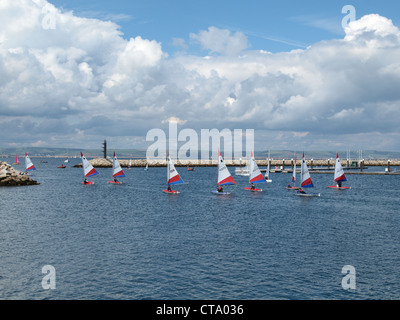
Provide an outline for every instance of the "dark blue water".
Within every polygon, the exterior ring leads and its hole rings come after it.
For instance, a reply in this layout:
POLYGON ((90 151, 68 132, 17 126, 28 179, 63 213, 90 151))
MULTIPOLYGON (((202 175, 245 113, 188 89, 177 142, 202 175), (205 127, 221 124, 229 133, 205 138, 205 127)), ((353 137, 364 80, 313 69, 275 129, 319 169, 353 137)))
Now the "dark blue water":
POLYGON ((320 198, 300 198, 284 188, 290 180, 291 174, 271 174, 272 183, 263 185, 264 193, 253 193, 243 190, 247 183, 248 177, 234 176, 239 185, 230 196, 218 196, 209 192, 215 188, 216 168, 198 168, 193 172, 178 168, 186 184, 176 187, 182 194, 173 196, 162 193, 166 180, 166 168, 151 168, 146 173, 142 168, 124 169, 126 175, 121 186, 107 184, 112 169, 98 169, 100 175, 90 178, 96 185, 82 186, 82 168, 70 168, 81 161, 74 158, 65 170, 55 168, 63 161, 47 158, 48 163, 40 163, 38 158, 32 158, 38 170, 32 175, 41 185, 15 188, 0 188, 1 201, 0 222, 0 299, 400 299, 399 231, 400 227, 399 198, 400 176, 373 176, 347 175, 352 190, 342 191, 326 189, 332 182, 332 175, 312 174, 315 191, 322 193, 320 198), (342 287, 342 267, 350 264, 356 268, 356 290, 345 291, 342 287), (42 268, 46 265, 53 265, 56 271, 56 290, 42 289, 42 268))

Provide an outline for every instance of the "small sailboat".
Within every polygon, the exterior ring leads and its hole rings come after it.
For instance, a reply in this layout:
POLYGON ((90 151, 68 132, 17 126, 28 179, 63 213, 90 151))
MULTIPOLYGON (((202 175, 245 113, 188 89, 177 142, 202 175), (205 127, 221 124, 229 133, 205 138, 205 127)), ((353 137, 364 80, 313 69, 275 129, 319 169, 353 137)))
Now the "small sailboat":
POLYGON ((270 158, 268 158, 267 161, 268 161, 267 170, 265 175, 265 179, 267 183, 271 183, 272 181, 273 180, 269 179, 270 171, 270 158))
POLYGON ((65 163, 69 163, 69 159, 67 159, 63 162, 65 163))
POLYGON ((217 190, 213 190, 212 192, 218 194, 230 194, 230 192, 227 192, 223 191, 222 186, 229 185, 235 185, 236 183, 230 173, 224 162, 219 150, 218 149, 218 153, 217 174, 217 190))
POLYGON ((176 169, 170 157, 171 156, 168 156, 167 173, 167 179, 168 189, 162 191, 169 194, 178 194, 181 192, 174 190, 171 189, 171 185, 175 185, 182 184, 184 183, 182 179, 176 169))
POLYGON ((320 196, 320 194, 318 193, 306 193, 302 188, 310 188, 314 187, 306 162, 304 155, 304 151, 303 154, 301 168, 301 187, 298 193, 295 193, 296 196, 311 197, 320 196))
POLYGON ((62 164, 58 166, 56 167, 58 168, 66 168, 66 166, 62 164))
POLYGON ((115 152, 114 151, 113 162, 113 174, 114 180, 112 181, 108 181, 108 183, 117 184, 122 184, 122 182, 118 181, 117 178, 125 177, 125 175, 116 156, 115 152))
POLYGON ((18 157, 16 154, 15 161, 13 164, 14 165, 20 165, 18 158, 18 157))
POLYGON ((148 171, 148 163, 147 161, 146 166, 144 169, 144 171, 148 171))
POLYGON ((241 164, 242 159, 240 159, 240 163, 239 168, 236 168, 235 171, 235 175, 245 176, 249 176, 250 174, 249 162, 246 163, 246 167, 244 169, 241 164))
POLYGON ((188 166, 187 169, 189 171, 195 171, 195 168, 193 167, 188 166))
POLYGON ((86 158, 83 154, 81 151, 81 153, 82 164, 84 175, 85 180, 81 183, 87 185, 95 184, 93 183, 95 182, 89 181, 87 179, 88 177, 93 176, 99 174, 86 158))
POLYGON ((291 181, 286 188, 286 189, 293 190, 297 190, 300 188, 296 186, 296 162, 297 160, 295 155, 295 157, 293 169, 292 179, 291 181))
POLYGON ((128 169, 131 169, 132 165, 132 159, 130 159, 128 165, 128 169))
POLYGON ((336 157, 335 168, 334 178, 334 182, 336 182, 336 185, 330 186, 327 187, 329 188, 342 190, 346 189, 350 189, 351 187, 346 186, 342 186, 342 182, 348 181, 347 180, 345 176, 343 168, 340 161, 338 153, 337 153, 336 157))
POLYGON ((262 189, 255 188, 254 183, 265 183, 266 181, 259 168, 252 153, 251 152, 250 165, 250 171, 249 182, 251 185, 251 187, 246 187, 243 189, 248 190, 255 192, 262 192, 262 189))
POLYGON ((27 153, 25 153, 25 173, 28 173, 29 171, 36 170, 36 169, 27 153))

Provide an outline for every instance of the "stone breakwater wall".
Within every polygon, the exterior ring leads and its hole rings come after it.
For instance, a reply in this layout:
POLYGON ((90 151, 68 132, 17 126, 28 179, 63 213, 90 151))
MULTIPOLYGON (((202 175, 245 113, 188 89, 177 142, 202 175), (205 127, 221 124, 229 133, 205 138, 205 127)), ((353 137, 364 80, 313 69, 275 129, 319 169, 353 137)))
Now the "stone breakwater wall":
MULTIPOLYGON (((201 166, 205 167, 210 166, 216 166, 218 160, 175 160, 174 163, 176 167, 196 166, 200 167, 201 166)), ((96 158, 88 161, 94 166, 99 168, 103 167, 105 168, 112 167, 112 159, 96 158)), ((308 166, 329 166, 333 167, 335 164, 335 159, 331 160, 308 160, 306 161, 308 166)), ((365 166, 388 166, 388 160, 365 160, 363 164, 365 166)), ((270 166, 281 166, 290 167, 294 162, 294 160, 271 160, 270 166)), ((165 167, 167 164, 167 160, 148 160, 149 167, 165 167)), ((228 166, 245 166, 247 161, 232 160, 225 160, 225 164, 228 166)), ((141 159, 139 160, 132 160, 132 167, 146 167, 147 159, 141 159)), ((257 166, 267 166, 268 164, 267 160, 256 160, 257 166)), ((400 160, 390 160, 390 166, 400 166, 400 160)), ((119 160, 121 167, 127 167, 129 163, 129 160, 119 160)), ((347 160, 340 160, 343 166, 347 165, 347 160)), ((297 160, 295 165, 300 166, 301 164, 301 160, 297 160)), ((82 163, 74 166, 75 167, 82 167, 82 163)), ((357 161, 358 166, 360 166, 360 161, 357 161)), ((354 160, 349 163, 350 166, 354 160)))
POLYGON ((31 178, 22 172, 17 170, 6 162, 0 162, 0 186, 13 186, 34 185, 38 185, 39 183, 35 181, 31 178))

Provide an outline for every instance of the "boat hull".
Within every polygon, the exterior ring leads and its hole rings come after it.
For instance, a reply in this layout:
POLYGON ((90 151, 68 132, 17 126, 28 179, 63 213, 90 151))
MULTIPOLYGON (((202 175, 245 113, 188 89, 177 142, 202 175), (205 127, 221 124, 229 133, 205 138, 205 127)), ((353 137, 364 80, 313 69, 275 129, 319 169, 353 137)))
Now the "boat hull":
POLYGON ((252 189, 251 187, 246 187, 243 189, 248 190, 254 192, 261 192, 264 190, 256 188, 252 189))
POLYGON ((164 193, 171 194, 178 194, 181 192, 174 190, 170 190, 172 191, 167 190, 163 190, 164 193))
POLYGON ((113 181, 108 181, 108 183, 118 185, 122 184, 122 182, 118 181, 117 182, 113 181))
POLYGON ((351 189, 351 187, 345 187, 331 186, 327 186, 327 188, 341 190, 351 189))
POLYGON ((306 194, 300 193, 295 193, 294 195, 302 197, 320 197, 320 193, 304 193, 306 194))
POLYGON ((220 192, 217 190, 212 190, 211 192, 215 194, 222 195, 228 195, 231 193, 229 192, 224 192, 226 191, 220 192))
POLYGON ((92 181, 87 181, 89 182, 84 183, 86 182, 81 182, 81 184, 86 185, 92 185, 95 183, 92 181))

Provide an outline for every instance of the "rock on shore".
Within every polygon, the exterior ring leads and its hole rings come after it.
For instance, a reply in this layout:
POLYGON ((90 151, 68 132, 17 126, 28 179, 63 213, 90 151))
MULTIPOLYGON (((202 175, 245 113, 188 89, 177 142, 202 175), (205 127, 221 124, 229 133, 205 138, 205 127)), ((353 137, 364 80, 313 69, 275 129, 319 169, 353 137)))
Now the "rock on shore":
POLYGON ((22 172, 15 169, 10 165, 6 162, 0 162, 0 186, 13 186, 34 185, 39 185, 39 183, 35 181, 28 176, 22 172))

